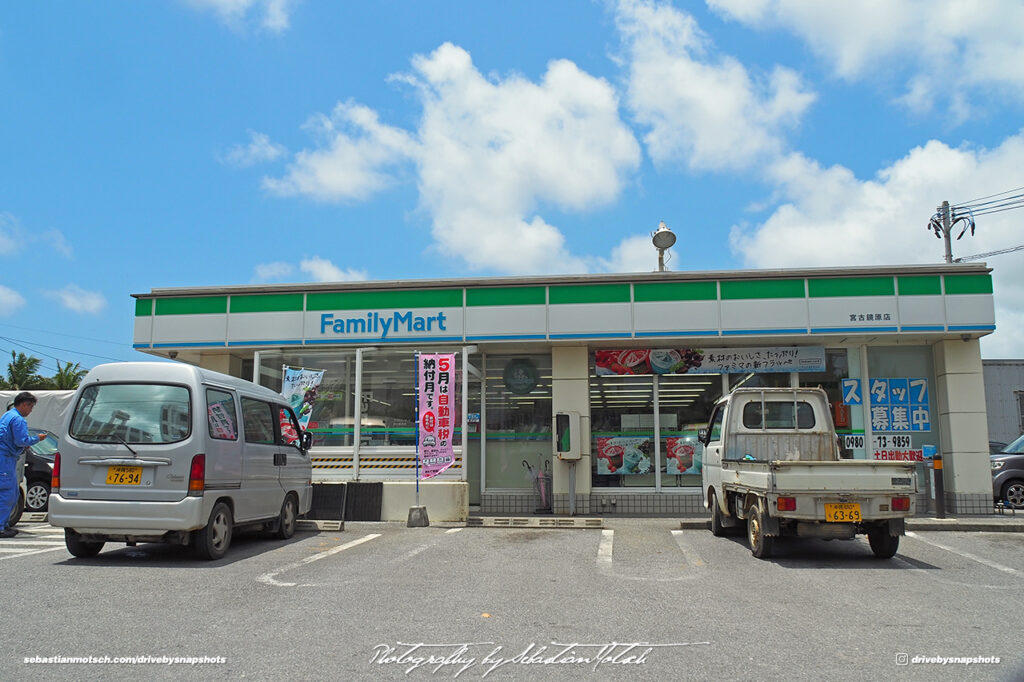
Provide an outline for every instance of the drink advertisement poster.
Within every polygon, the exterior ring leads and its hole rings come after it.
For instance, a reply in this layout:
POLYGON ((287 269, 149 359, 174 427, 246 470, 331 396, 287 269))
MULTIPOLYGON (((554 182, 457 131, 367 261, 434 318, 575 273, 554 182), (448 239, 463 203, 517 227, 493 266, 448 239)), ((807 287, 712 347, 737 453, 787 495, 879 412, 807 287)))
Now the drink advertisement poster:
POLYGON ((453 381, 455 376, 455 354, 417 354, 417 458, 422 469, 421 478, 428 479, 438 475, 454 464, 453 439, 455 427, 454 418, 455 412, 454 408, 455 393, 453 381))
POLYGON ((300 427, 304 430, 308 427, 312 412, 313 406, 317 398, 318 390, 325 374, 324 370, 312 370, 301 368, 293 368, 285 366, 281 393, 288 401, 299 422, 300 427))

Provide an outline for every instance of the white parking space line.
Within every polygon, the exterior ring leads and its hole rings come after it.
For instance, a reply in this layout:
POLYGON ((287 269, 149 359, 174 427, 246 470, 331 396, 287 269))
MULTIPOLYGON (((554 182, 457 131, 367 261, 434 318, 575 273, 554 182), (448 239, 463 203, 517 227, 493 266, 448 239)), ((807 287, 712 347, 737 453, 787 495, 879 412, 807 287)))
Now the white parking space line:
POLYGON ((959 550, 924 538, 914 532, 907 531, 906 536, 944 550, 1003 572, 1019 577, 1024 577, 1024 573, 1012 568, 970 553, 959 550))
POLYGON ((310 556, 282 567, 274 571, 262 575, 257 578, 258 581, 271 585, 281 587, 288 587, 295 586, 297 583, 289 582, 283 582, 276 580, 275 576, 287 571, 303 566, 356 546, 381 536, 379 533, 371 533, 363 537, 325 551, 310 556))
POLYGON ((0 546, 4 546, 8 547, 15 546, 31 545, 56 546, 65 546, 65 542, 63 540, 59 541, 53 540, 34 540, 26 539, 24 540, 20 539, 15 541, 7 543, 3 543, 0 546))
POLYGON ((459 532, 463 530, 463 528, 461 527, 455 527, 457 528, 452 528, 445 531, 446 534, 450 534, 459 532))
POLYGON ((695 567, 699 567, 704 566, 704 562, 683 542, 683 530, 672 530, 671 532, 676 542, 683 554, 688 565, 695 567))
POLYGON ((614 535, 614 530, 608 529, 604 529, 602 533, 597 556, 597 562, 599 566, 606 566, 612 563, 614 535))
POLYGON ((29 550, 14 554, 10 554, 6 556, 0 556, 0 561, 13 558, 17 558, 30 555, 62 550, 64 547, 48 547, 46 548, 29 550))

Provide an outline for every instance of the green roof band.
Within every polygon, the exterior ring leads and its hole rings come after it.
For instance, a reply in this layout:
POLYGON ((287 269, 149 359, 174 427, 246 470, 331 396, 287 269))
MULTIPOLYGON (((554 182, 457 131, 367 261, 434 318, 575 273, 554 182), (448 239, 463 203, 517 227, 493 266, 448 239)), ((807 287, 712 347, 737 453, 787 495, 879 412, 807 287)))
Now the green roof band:
POLYGON ((593 285, 555 285, 549 287, 549 300, 551 304, 617 303, 630 303, 630 284, 595 284, 593 285))
POLYGON ((307 293, 307 310, 313 311, 328 310, 406 309, 413 308, 442 308, 463 307, 463 289, 430 289, 426 290, 345 292, 319 293, 307 293))
POLYGON ((952 294, 993 294, 993 289, 991 275, 986 274, 982 275, 945 275, 945 292, 947 295, 952 294))
POLYGON ((903 296, 912 295, 941 295, 941 284, 939 276, 901 276, 897 278, 899 295, 903 296))
POLYGON ((155 315, 213 314, 223 314, 227 312, 227 296, 214 296, 212 297, 180 297, 155 299, 155 315))
POLYGON ((467 306, 545 305, 546 297, 545 287, 495 287, 493 288, 471 288, 466 290, 466 300, 467 306))
POLYGON ((805 287, 803 279, 772 279, 766 280, 721 281, 721 295, 723 300, 756 299, 805 298, 805 287))
POLYGON ((154 299, 136 299, 135 310, 135 316, 151 316, 153 312, 153 305, 154 299))
POLYGON ((895 296, 895 288, 894 277, 865 277, 814 279, 809 280, 809 294, 811 298, 831 297, 874 296, 895 296))
POLYGON ((230 303, 230 313, 238 313, 281 312, 303 311, 303 293, 296 294, 273 294, 251 295, 232 295, 230 303))
POLYGON ((717 285, 715 281, 705 281, 707 282, 649 283, 638 283, 634 285, 634 302, 661 302, 684 301, 717 300, 717 285))

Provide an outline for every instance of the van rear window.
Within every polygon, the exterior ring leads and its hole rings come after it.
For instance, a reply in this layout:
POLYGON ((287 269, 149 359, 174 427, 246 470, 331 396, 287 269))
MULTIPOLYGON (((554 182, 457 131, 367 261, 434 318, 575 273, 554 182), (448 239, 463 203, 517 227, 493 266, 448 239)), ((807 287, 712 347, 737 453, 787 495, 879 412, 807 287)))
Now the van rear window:
POLYGON ((813 409, 808 402, 796 402, 796 409, 797 419, 794 421, 794 401, 783 401, 749 402, 744 405, 743 412, 743 426, 748 429, 809 429, 814 427, 815 421, 813 409))
POLYGON ((147 384, 110 384, 90 385, 83 390, 76 405, 69 432, 70 436, 82 441, 93 442, 124 442, 132 444, 177 442, 188 437, 191 429, 190 392, 185 386, 147 384))

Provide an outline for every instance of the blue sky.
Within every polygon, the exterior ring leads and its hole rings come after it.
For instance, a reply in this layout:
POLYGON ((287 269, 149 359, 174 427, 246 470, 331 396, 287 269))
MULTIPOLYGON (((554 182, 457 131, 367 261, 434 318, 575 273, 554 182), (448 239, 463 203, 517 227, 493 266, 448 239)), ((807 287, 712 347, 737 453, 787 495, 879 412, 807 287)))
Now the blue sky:
MULTIPOLYGON (((680 237, 667 266, 674 271, 942 262, 942 243, 924 228, 937 207, 1024 187, 1024 7, 1018 2, 899 1, 822 3, 814 0, 588 1, 501 3, 397 0, 383 4, 302 0, 164 0, 151 2, 6 2, 0 8, 0 351, 27 351, 44 360, 43 374, 53 374, 57 357, 90 367, 109 359, 141 359, 131 348, 133 294, 161 287, 652 270, 657 266, 649 235, 663 219, 680 237)), ((984 357, 1024 357, 1024 251, 993 257, 998 331, 981 342, 984 357)), ((965 256, 1024 244, 1023 210, 979 216, 976 235, 954 243, 954 256, 965 256)))

